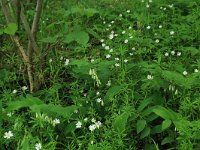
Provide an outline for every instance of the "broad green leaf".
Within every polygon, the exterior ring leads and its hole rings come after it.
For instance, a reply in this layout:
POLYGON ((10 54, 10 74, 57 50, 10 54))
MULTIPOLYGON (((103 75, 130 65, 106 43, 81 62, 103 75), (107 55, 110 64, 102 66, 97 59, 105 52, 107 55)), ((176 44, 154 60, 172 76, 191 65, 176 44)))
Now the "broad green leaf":
POLYGON ((163 121, 161 127, 162 125, 162 130, 164 130, 168 128, 168 126, 169 128, 172 122, 171 120, 167 119, 163 121))
POLYGON ((161 133, 162 131, 162 126, 161 125, 158 125, 154 126, 151 130, 151 134, 161 133))
POLYGON ((17 25, 14 23, 9 23, 7 27, 4 29, 4 33, 11 35, 14 35, 17 30, 17 25))
POLYGON ((141 112, 145 107, 149 105, 152 101, 151 99, 146 99, 142 101, 138 108, 138 111, 141 112))
POLYGON ((7 110, 10 111, 18 110, 18 109, 26 107, 30 107, 34 105, 40 105, 44 103, 39 99, 30 95, 25 96, 27 97, 21 97, 17 98, 20 100, 9 102, 8 105, 7 110))
POLYGON ((140 139, 142 139, 148 136, 149 134, 150 136, 150 131, 151 131, 150 127, 147 127, 141 132, 140 139))
POLYGON ((113 86, 110 88, 109 89, 106 94, 105 97, 105 99, 110 99, 114 97, 114 96, 118 94, 123 90, 125 89, 123 88, 127 85, 123 84, 125 85, 113 86))
POLYGON ((146 124, 146 120, 138 120, 137 123, 137 134, 138 134, 145 128, 146 124))
POLYGON ((167 137, 166 137, 162 140, 161 145, 165 145, 166 144, 171 143, 175 140, 171 137, 169 136, 167 137))
POLYGON ((87 44, 89 40, 89 36, 88 33, 87 33, 83 31, 75 31, 70 33, 65 37, 64 42, 67 43, 71 43, 72 41, 76 41, 78 43, 82 45, 86 45, 87 44))

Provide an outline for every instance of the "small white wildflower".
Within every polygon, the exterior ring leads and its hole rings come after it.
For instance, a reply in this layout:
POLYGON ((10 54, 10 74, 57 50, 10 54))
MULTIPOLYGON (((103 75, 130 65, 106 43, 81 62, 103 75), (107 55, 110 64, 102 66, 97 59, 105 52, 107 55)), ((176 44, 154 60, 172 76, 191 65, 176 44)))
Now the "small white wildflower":
POLYGON ((153 34, 156 36, 159 34, 155 33, 153 34))
POLYGON ((170 35, 174 35, 175 32, 174 31, 170 31, 170 35))
POLYGON ((119 17, 122 17, 122 14, 119 14, 119 17))
POLYGON ((153 76, 151 75, 147 75, 147 79, 150 80, 154 79, 153 78, 153 76))
POLYGON ((161 11, 163 8, 164 7, 160 7, 161 11))
POLYGON ((150 26, 145 27, 148 29, 149 29, 152 27, 150 26))
POLYGON ((183 75, 187 76, 186 75, 189 73, 187 71, 183 71, 183 75))
POLYGON ((111 80, 109 80, 106 85, 109 86, 111 86, 111 80))
POLYGON ((115 37, 119 36, 117 35, 119 34, 114 34, 115 37))
POLYGON ((152 3, 152 0, 149 0, 149 3, 152 3))
POLYGON ((10 112, 6 114, 8 115, 6 116, 10 117, 14 114, 11 112, 10 112))
POLYGON ((125 59, 124 62, 127 63, 128 61, 129 60, 125 59))
POLYGON ((105 47, 107 45, 104 43, 102 43, 102 47, 105 47))
POLYGON ((92 131, 94 131, 96 129, 96 125, 94 124, 93 124, 89 126, 89 130, 92 131))
POLYGON ((164 12, 166 9, 167 8, 163 8, 164 12))
POLYGON ((35 149, 37 150, 41 150, 42 148, 42 147, 41 143, 36 143, 35 145, 35 149))
POLYGON ((62 57, 61 55, 60 60, 63 60, 63 56, 62 57))
POLYGON ((125 34, 126 32, 127 31, 122 31, 122 34, 125 34))
POLYGON ((129 53, 130 56, 133 56, 133 53, 129 53))
POLYGON ((103 23, 104 24, 106 24, 105 20, 103 23))
POLYGON ((13 133, 10 131, 4 133, 4 138, 9 139, 13 136, 13 133))
POLYGON ((132 27, 130 25, 128 29, 132 29, 132 27))
POLYGON ((119 58, 115 58, 115 60, 119 61, 119 58))
POLYGON ((165 54, 166 57, 170 55, 169 54, 167 51, 165 54))
POLYGON ((92 62, 90 63, 94 62, 94 59, 89 60, 92 62))
POLYGON ((49 60, 49 63, 53 62, 52 61, 51 57, 49 60))
POLYGON ((158 43, 159 43, 159 39, 156 39, 155 42, 158 43))
POLYGON ((118 67, 121 65, 118 63, 116 63, 115 66, 118 67))
POLYGON ((111 24, 114 24, 114 21, 111 21, 111 24))
POLYGON ((100 42, 103 43, 104 41, 104 39, 101 39, 100 42))
POLYGON ((177 52, 177 56, 181 56, 181 52, 177 52))
POLYGON ((82 124, 79 120, 76 124, 76 128, 81 128, 82 124))
POLYGON ((200 71, 198 69, 194 69, 194 72, 197 73, 200 71))
POLYGON ((60 120, 56 118, 53 120, 53 124, 55 124, 53 125, 60 124, 60 120))
POLYGON ((109 52, 113 52, 113 49, 110 49, 109 52))
POLYGON ((100 92, 96 92, 96 95, 100 95, 100 92))
POLYGON ((97 121, 95 124, 98 129, 102 124, 100 121, 97 121))
POLYGON ((171 51, 171 54, 174 55, 175 55, 175 51, 171 51))
POLYGON ((87 122, 88 120, 88 118, 84 118, 84 121, 87 122))
POLYGON ((109 46, 105 46, 105 50, 109 50, 109 46))
POLYGON ((131 39, 134 37, 132 36, 128 37, 131 39))
POLYGON ((106 57, 108 59, 112 56, 109 54, 107 54, 106 57))
POLYGON ((114 31, 112 29, 111 34, 114 34, 114 31))
POLYGON ((92 118, 91 122, 95 123, 96 121, 96 119, 92 118))
POLYGON ((159 25, 159 28, 162 28, 162 25, 159 25))
POLYGON ((132 50, 135 50, 137 48, 133 47, 132 50))
POLYGON ((22 89, 24 91, 28 89, 28 87, 27 86, 23 86, 22 89))
POLYGON ((127 38, 124 42, 124 43, 128 43, 128 39, 127 38))
POLYGON ((94 141, 91 141, 90 144, 93 145, 94 143, 94 141))
POLYGON ((173 6, 173 4, 169 5, 168 5, 171 9, 173 6))
POLYGON ((108 27, 111 27, 113 25, 109 24, 108 27))
POLYGON ((109 37, 109 39, 113 39, 114 38, 114 34, 110 34, 109 37))
POLYGON ((97 98, 96 102, 97 101, 99 103, 103 100, 101 98, 97 98))
POLYGON ((69 59, 66 59, 65 61, 65 65, 66 67, 69 63, 69 59))
POLYGON ((176 88, 175 93, 176 96, 178 94, 178 90, 176 88))
POLYGON ((17 92, 16 88, 15 91, 14 89, 12 93, 14 94, 18 93, 17 92))
POLYGON ((125 11, 128 13, 130 13, 130 10, 125 11))
POLYGON ((148 4, 146 4, 146 8, 149 8, 151 6, 148 4))

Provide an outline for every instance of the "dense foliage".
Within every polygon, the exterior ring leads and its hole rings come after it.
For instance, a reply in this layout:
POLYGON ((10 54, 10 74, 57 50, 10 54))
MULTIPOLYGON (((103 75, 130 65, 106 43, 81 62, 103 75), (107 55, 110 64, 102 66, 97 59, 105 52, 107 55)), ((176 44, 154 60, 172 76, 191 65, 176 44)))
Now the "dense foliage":
MULTIPOLYGON (((61 0, 51 1, 45 0, 37 38, 39 48, 45 56, 45 64, 34 72, 42 82, 41 88, 30 94, 26 68, 17 49, 8 36, 16 32, 16 24, 10 24, 6 25, 3 13, 0 14, 1 19, 0 42, 0 95, 2 111, 0 117, 1 125, 0 129, 1 135, 0 139, 1 149, 13 150, 18 149, 22 150, 41 149, 52 150, 56 149, 121 150, 129 149, 134 150, 165 150, 169 149, 188 150, 200 150, 200 30, 200 0, 85 0, 77 1, 71 0, 67 1, 61 0)), ((26 8, 25 13, 31 23, 33 19, 35 3, 22 2, 26 8)), ((26 35, 22 27, 18 32, 23 43, 27 43, 26 35)))

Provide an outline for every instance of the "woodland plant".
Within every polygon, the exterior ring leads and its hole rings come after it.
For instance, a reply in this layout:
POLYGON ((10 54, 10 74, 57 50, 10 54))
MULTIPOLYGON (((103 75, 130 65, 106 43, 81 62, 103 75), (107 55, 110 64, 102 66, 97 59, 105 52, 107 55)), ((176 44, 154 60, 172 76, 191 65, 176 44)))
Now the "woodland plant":
POLYGON ((199 17, 200 11, 200 2, 193 0, 161 0, 125 0, 121 1, 109 0, 91 1, 87 0, 75 1, 57 1, 39 0, 34 2, 21 0, 20 25, 17 25, 16 4, 11 1, 1 0, 1 21, 0 40, 2 40, 0 55, 0 86, 1 112, 0 119, 1 127, 0 148, 9 150, 20 149, 28 150, 83 149, 95 150, 102 149, 108 150, 123 149, 137 150, 141 149, 150 150, 166 149, 195 150, 200 149, 200 115, 200 96, 199 92, 200 88, 200 49, 199 45, 200 37, 199 17), (33 22, 32 28, 28 26, 33 22))

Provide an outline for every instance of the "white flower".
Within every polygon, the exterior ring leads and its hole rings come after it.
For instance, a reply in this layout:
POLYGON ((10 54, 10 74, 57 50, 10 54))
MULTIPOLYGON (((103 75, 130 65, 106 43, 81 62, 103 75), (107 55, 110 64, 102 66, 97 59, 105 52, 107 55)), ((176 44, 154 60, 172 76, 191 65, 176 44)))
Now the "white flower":
POLYGON ((96 129, 96 125, 94 124, 93 124, 89 126, 89 130, 92 131, 94 131, 96 129))
POLYGON ((92 118, 91 122, 95 123, 96 121, 96 119, 92 118))
POLYGON ((60 120, 56 118, 53 120, 53 125, 60 124, 60 120))
POLYGON ((35 145, 35 149, 38 150, 42 149, 42 147, 41 143, 36 143, 35 145))
POLYGON ((160 9, 163 9, 163 7, 160 7, 160 9))
POLYGON ((127 31, 122 31, 122 34, 125 34, 126 32, 127 31))
POLYGON ((132 29, 132 27, 130 25, 128 29, 132 29))
POLYGON ((10 117, 14 114, 11 112, 10 112, 6 114, 8 115, 6 116, 10 117))
POLYGON ((84 118, 84 121, 87 122, 88 120, 88 118, 84 118))
POLYGON ((130 56, 134 55, 132 54, 134 53, 129 53, 130 56))
POLYGON ((9 139, 13 136, 13 133, 10 131, 4 133, 4 138, 9 139))
POLYGON ((111 80, 109 80, 106 85, 109 86, 111 86, 111 80))
POLYGON ((177 56, 181 56, 181 52, 177 52, 177 56))
POLYGON ((118 63, 116 63, 115 66, 118 67, 121 65, 118 63))
POLYGON ((97 101, 99 103, 103 100, 101 98, 97 98, 96 102, 97 101))
POLYGON ((183 71, 183 75, 187 76, 186 75, 189 73, 187 71, 183 71))
POLYGON ((153 76, 151 75, 147 75, 147 79, 150 80, 154 79, 153 78, 153 76))
POLYGON ((114 34, 114 31, 111 31, 111 34, 114 34))
POLYGON ((167 51, 165 54, 166 57, 170 55, 169 54, 167 51))
POLYGON ((107 59, 111 57, 110 53, 109 55, 108 53, 106 56, 107 59))
POLYGON ((150 3, 152 3, 152 0, 149 0, 150 3))
POLYGON ((60 60, 63 60, 63 56, 62 57, 61 55, 60 60))
POLYGON ((111 27, 111 24, 109 24, 108 27, 111 27))
POLYGON ((131 39, 134 37, 132 36, 128 37, 131 39))
POLYGON ((198 69, 194 69, 194 72, 197 73, 200 71, 198 69))
POLYGON ((119 61, 119 58, 115 58, 115 60, 119 61))
POLYGON ((66 59, 65 61, 65 65, 66 67, 69 63, 69 59, 66 59))
POLYGON ((94 62, 94 59, 89 60, 92 62, 90 63, 94 62))
POLYGON ((104 43, 102 43, 102 47, 105 47, 107 45, 104 43))
POLYGON ((158 43, 159 43, 159 39, 156 39, 155 42, 158 43))
POLYGON ((127 38, 124 42, 124 43, 128 43, 128 39, 127 38))
POLYGON ((174 35, 175 32, 174 31, 170 31, 170 35, 174 35))
POLYGON ((113 49, 108 50, 111 52, 113 52, 113 49))
POLYGON ((103 23, 104 24, 106 24, 105 20, 103 23))
POLYGON ((173 6, 173 4, 169 5, 168 5, 171 9, 173 6))
POLYGON ((135 47, 133 47, 132 50, 135 50, 135 47))
POLYGON ((114 21, 111 21, 112 24, 114 24, 114 21))
POLYGON ((159 25, 159 28, 162 28, 162 25, 159 25))
POLYGON ((27 86, 23 86, 22 89, 24 91, 28 89, 28 87, 27 86))
POLYGON ((113 39, 114 38, 114 34, 110 34, 109 37, 109 39, 113 39))
POLYGON ((155 33, 153 34, 156 36, 159 34, 155 33))
POLYGON ((113 35, 117 37, 118 35, 119 34, 115 34, 113 35))
POLYGON ((149 29, 152 27, 150 26, 145 27, 148 29, 149 29))
POLYGON ((178 90, 176 88, 175 95, 177 95, 178 94, 178 90))
POLYGON ((91 143, 92 146, 94 143, 94 141, 89 142, 91 143))
POLYGON ((101 39, 100 42, 103 43, 104 41, 104 39, 101 39))
POLYGON ((146 7, 149 8, 151 6, 148 4, 146 4, 146 7))
POLYGON ((15 91, 14 89, 12 93, 14 94, 18 93, 17 92, 16 88, 15 91))
POLYGON ((130 10, 125 11, 128 13, 130 13, 130 10))
POLYGON ((109 46, 105 46, 105 49, 108 50, 109 50, 109 46))
POLYGON ((53 62, 52 61, 52 59, 49 59, 49 63, 53 62))
POLYGON ((103 124, 99 121, 95 123, 96 127, 98 128, 103 124))
POLYGON ((171 51, 171 54, 174 55, 175 53, 175 51, 171 51))
POLYGON ((81 128, 82 124, 79 120, 76 124, 76 128, 81 128))
POLYGON ((96 95, 100 95, 100 92, 96 92, 96 95))
POLYGON ((129 60, 125 59, 124 62, 127 63, 128 61, 129 60))
POLYGON ((119 14, 119 17, 122 17, 122 14, 119 14))

